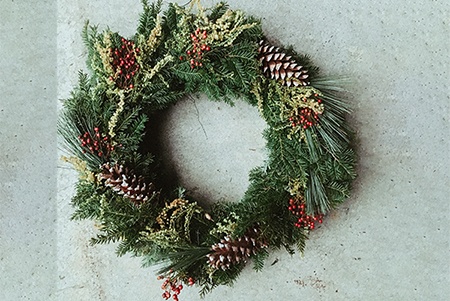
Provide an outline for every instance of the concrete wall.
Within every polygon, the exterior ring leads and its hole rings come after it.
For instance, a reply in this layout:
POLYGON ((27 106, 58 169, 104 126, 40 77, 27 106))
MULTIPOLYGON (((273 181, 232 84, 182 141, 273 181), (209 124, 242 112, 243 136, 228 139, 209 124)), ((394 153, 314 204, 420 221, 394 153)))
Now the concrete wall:
MULTIPOLYGON (((304 255, 289 256, 285 251, 274 251, 262 273, 245 270, 234 287, 219 287, 204 300, 450 300, 449 239, 449 110, 449 24, 450 4, 445 1, 388 1, 306 1, 232 0, 230 5, 262 18, 264 28, 268 36, 282 44, 293 44, 298 51, 311 55, 325 74, 350 76, 353 112, 350 121, 356 129, 359 159, 358 176, 351 198, 327 218, 323 225, 312 233, 304 255)), ((80 36, 85 19, 129 36, 134 32, 141 7, 139 1, 117 1, 76 0, 40 1, 0 0, 0 248, 0 300, 160 300, 161 291, 153 269, 141 269, 139 258, 115 257, 113 245, 90 247, 89 238, 96 232, 93 221, 75 222, 69 220, 72 210, 69 204, 77 174, 58 160, 55 128, 60 99, 67 97, 77 78, 77 70, 84 69, 85 53, 80 36)), ((238 199, 246 190, 248 170, 265 160, 264 142, 259 134, 265 125, 254 109, 238 102, 235 108, 199 97, 179 103, 170 114, 165 124, 167 138, 166 146, 185 185, 200 196, 214 196, 215 200, 238 199)), ((180 297, 184 300, 198 300, 196 289, 185 289, 180 297)))

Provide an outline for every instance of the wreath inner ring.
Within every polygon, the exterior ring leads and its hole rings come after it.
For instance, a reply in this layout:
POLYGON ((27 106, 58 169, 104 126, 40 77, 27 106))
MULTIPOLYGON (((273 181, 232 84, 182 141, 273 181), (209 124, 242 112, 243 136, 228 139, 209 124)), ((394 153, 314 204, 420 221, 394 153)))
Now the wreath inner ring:
POLYGON ((162 112, 161 118, 157 120, 158 125, 156 130, 158 151, 153 153, 163 161, 164 168, 169 174, 166 182, 175 183, 187 190, 190 198, 197 200, 204 207, 210 209, 213 204, 222 201, 238 202, 244 195, 249 185, 248 173, 256 167, 262 165, 267 160, 268 154, 265 146, 266 142, 262 134, 267 125, 259 114, 257 109, 240 99, 236 99, 233 106, 221 102, 211 101, 206 95, 201 94, 186 97, 178 102, 166 112, 162 112))

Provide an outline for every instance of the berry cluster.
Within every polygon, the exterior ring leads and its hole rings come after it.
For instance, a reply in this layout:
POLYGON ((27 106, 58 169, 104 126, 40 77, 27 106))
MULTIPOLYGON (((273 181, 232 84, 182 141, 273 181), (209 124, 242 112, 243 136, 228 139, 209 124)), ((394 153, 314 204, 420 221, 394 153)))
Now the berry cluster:
MULTIPOLYGON (((187 56, 187 59, 189 59, 191 68, 200 67, 204 66, 202 62, 203 58, 204 52, 207 52, 211 50, 210 46, 206 45, 205 42, 208 36, 206 31, 205 30, 201 31, 202 30, 198 29, 193 33, 191 33, 192 47, 192 49, 191 49, 186 52, 187 56)), ((181 56, 180 59, 183 60, 183 56, 181 56)))
MULTIPOLYGON (((322 112, 319 112, 313 108, 309 107, 302 107, 295 111, 296 114, 295 114, 288 119, 291 123, 292 127, 296 127, 300 126, 305 130, 314 125, 318 122, 320 113, 322 112)), ((314 94, 315 98, 315 101, 319 106, 322 102, 322 100, 318 98, 318 94, 314 94)), ((309 102, 311 103, 311 100, 304 98, 303 101, 304 103, 309 102)))
POLYGON ((294 225, 298 228, 303 228, 307 229, 312 230, 315 228, 315 223, 317 222, 322 223, 323 219, 323 214, 318 214, 313 216, 309 215, 307 215, 305 209, 305 205, 304 203, 300 203, 294 199, 290 199, 289 201, 289 205, 288 209, 295 215, 299 217, 297 221, 294 225))
POLYGON ((115 71, 115 75, 109 77, 110 80, 115 82, 117 86, 122 89, 131 89, 134 87, 133 82, 133 78, 139 69, 139 65, 136 61, 136 56, 139 55, 140 49, 135 47, 134 42, 122 38, 121 40, 122 44, 120 48, 110 49, 110 51, 112 58, 112 65, 115 71))
POLYGON ((83 148, 83 153, 89 152, 97 155, 100 157, 104 156, 107 157, 109 156, 110 152, 114 150, 114 146, 110 142, 108 136, 101 134, 98 127, 94 127, 94 134, 89 133, 91 132, 86 132, 82 135, 78 136, 79 140, 81 141, 81 145, 83 148))
MULTIPOLYGON (((168 276, 165 280, 161 287, 164 291, 162 295, 162 297, 166 300, 167 300, 172 297, 174 301, 179 301, 178 296, 181 292, 183 288, 183 286, 180 279, 176 277, 174 277, 168 276)), ((191 286, 195 284, 195 280, 191 277, 189 277, 188 281, 188 285, 191 286)), ((164 276, 158 276, 158 280, 161 280, 165 278, 164 276)))

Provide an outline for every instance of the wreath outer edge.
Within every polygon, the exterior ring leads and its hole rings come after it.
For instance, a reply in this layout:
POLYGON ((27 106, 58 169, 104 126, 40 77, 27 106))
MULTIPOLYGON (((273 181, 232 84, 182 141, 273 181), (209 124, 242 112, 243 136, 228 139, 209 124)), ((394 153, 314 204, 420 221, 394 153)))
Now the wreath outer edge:
POLYGON ((96 26, 86 25, 83 31, 83 40, 88 50, 87 61, 90 75, 80 72, 78 85, 64 102, 57 128, 68 156, 62 158, 71 163, 80 174, 72 204, 75 209, 72 219, 94 219, 98 225, 99 234, 91 240, 93 244, 118 242, 117 255, 129 253, 143 258, 143 265, 163 264, 159 278, 163 280, 163 298, 177 300, 184 284, 199 286, 201 296, 222 284, 232 284, 251 258, 256 270, 262 269, 270 250, 284 247, 289 253, 302 252, 309 232, 320 224, 327 213, 347 199, 354 178, 356 161, 352 145, 352 132, 345 119, 351 110, 344 97, 341 80, 321 76, 309 57, 297 54, 292 48, 285 49, 272 45, 264 35, 259 20, 239 10, 231 10, 224 1, 211 8, 203 8, 197 0, 186 7, 171 3, 163 13, 161 0, 151 4, 143 0, 143 8, 136 34, 128 39, 109 29, 100 32, 96 26), (229 102, 238 97, 257 108, 269 127, 263 132, 269 155, 264 165, 250 171, 250 186, 241 201, 236 203, 219 203, 208 211, 176 184, 167 180, 164 163, 158 158, 154 122, 163 111, 187 95, 203 92, 212 100, 229 102))

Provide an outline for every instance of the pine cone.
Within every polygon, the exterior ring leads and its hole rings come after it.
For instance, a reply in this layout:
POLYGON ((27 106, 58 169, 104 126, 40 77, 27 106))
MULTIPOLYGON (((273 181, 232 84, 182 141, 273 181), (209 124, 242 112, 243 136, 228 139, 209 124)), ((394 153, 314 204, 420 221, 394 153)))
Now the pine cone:
POLYGON ((265 243, 259 240, 260 232, 258 228, 250 228, 244 236, 234 240, 228 236, 224 237, 219 243, 213 245, 211 249, 213 252, 207 255, 210 266, 219 269, 225 270, 229 268, 233 265, 241 262, 245 262, 251 256, 255 254, 258 250, 267 246, 265 243))
POLYGON ((134 203, 138 205, 151 199, 156 192, 153 183, 146 183, 144 177, 135 175, 134 173, 121 165, 116 164, 112 167, 110 163, 106 163, 101 166, 103 171, 100 175, 100 179, 105 180, 105 186, 112 187, 113 191, 114 191, 123 196, 130 199, 134 203))
POLYGON ((259 54, 259 59, 262 64, 262 70, 264 75, 268 78, 280 81, 284 85, 289 86, 306 86, 310 84, 308 80, 308 71, 302 66, 301 66, 294 60, 279 48, 269 44, 262 39, 258 50, 259 54))

